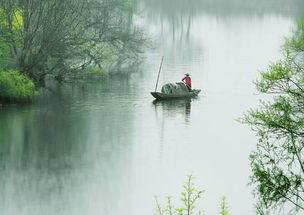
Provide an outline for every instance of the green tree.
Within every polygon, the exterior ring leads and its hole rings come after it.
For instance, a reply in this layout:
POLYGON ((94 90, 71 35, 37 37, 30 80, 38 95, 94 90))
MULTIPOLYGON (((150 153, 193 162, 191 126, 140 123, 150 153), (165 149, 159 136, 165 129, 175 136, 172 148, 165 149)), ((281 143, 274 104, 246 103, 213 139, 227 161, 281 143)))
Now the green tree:
POLYGON ((23 25, 22 12, 19 10, 13 7, 7 7, 6 10, 0 7, 0 67, 3 68, 11 68, 15 66, 15 63, 13 59, 12 61, 12 56, 16 56, 17 52, 17 48, 21 46, 21 40, 20 42, 21 37, 18 37, 23 25))
POLYGON ((262 72, 260 80, 256 81, 256 85, 259 92, 270 95, 270 99, 261 102, 261 107, 256 109, 252 109, 243 117, 243 122, 249 124, 255 132, 259 139, 255 150, 250 156, 251 165, 252 171, 251 182, 255 187, 255 193, 258 198, 257 211, 260 214, 268 214, 269 210, 279 212, 281 208, 290 209, 290 213, 304 212, 304 106, 304 16, 303 16, 296 30, 291 38, 287 40, 282 50, 284 57, 283 59, 270 65, 267 71, 262 72))
POLYGON ((145 41, 141 31, 131 24, 131 18, 134 14, 134 0, 68 0, 64 1, 60 0, 32 0, 22 1, 2 0, 0 6, 0 22, 5 24, 0 24, 0 43, 4 43, 10 48, 10 53, 9 57, 13 67, 29 77, 36 83, 43 85, 45 77, 47 74, 54 76, 58 80, 63 80, 65 76, 81 71, 93 66, 101 68, 105 67, 107 62, 118 62, 124 63, 129 60, 137 61, 142 46, 145 41))

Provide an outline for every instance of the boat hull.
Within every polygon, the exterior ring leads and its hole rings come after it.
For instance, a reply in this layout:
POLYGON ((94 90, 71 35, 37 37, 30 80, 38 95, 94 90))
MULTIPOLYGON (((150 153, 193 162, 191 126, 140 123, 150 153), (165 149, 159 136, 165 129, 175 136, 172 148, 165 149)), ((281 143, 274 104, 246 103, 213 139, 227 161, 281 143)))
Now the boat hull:
POLYGON ((202 90, 197 90, 195 89, 190 92, 182 94, 167 94, 159 92, 151 92, 151 94, 154 98, 159 99, 172 99, 183 98, 187 98, 196 97, 201 91, 202 90))

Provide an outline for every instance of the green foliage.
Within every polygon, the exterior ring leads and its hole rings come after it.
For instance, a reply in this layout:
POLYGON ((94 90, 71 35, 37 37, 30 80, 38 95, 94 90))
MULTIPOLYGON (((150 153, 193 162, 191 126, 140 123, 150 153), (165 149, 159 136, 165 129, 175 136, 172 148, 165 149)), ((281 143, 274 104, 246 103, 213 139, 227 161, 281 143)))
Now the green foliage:
POLYGON ((288 204, 291 209, 291 214, 300 210, 304 211, 304 127, 304 56, 304 15, 297 30, 291 39, 287 40, 283 49, 284 59, 270 65, 267 71, 261 73, 261 79, 256 82, 257 89, 262 93, 274 95, 272 101, 265 102, 261 102, 261 107, 256 109, 252 109, 243 117, 243 122, 249 124, 256 133, 259 138, 256 150, 250 154, 250 158, 252 170, 251 183, 256 186, 255 193, 258 197, 257 212, 260 214, 268 214, 270 210, 278 210, 288 204))
POLYGON ((220 210, 219 215, 230 215, 230 212, 228 210, 229 206, 228 205, 226 196, 222 196, 224 197, 221 197, 220 205, 219 206, 220 210))
POLYGON ((35 86, 33 82, 28 78, 25 76, 14 70, 8 70, 6 71, 0 70, 0 102, 26 101, 37 95, 37 93, 35 90, 35 86))
POLYGON ((287 41, 286 46, 288 48, 299 51, 304 51, 304 13, 298 23, 297 29, 294 33, 294 35, 287 41))
MULTIPOLYGON (((156 197, 156 202, 157 206, 156 215, 193 215, 195 211, 196 205, 197 200, 201 199, 202 195, 205 191, 203 190, 198 190, 193 182, 194 177, 192 176, 194 175, 188 175, 188 180, 184 183, 183 187, 182 185, 183 190, 181 193, 181 198, 182 206, 180 207, 176 207, 172 205, 172 197, 167 195, 166 200, 167 198, 167 203, 166 207, 163 208, 159 203, 157 198, 156 197)), ((198 215, 202 214, 202 211, 198 211, 198 215)))
POLYGON ((1 41, 1 36, 0 38, 0 68, 7 68, 9 65, 9 61, 10 51, 9 46, 5 43, 1 41))
POLYGON ((23 26, 23 22, 22 11, 17 9, 12 6, 10 8, 6 8, 6 10, 0 7, 0 68, 11 68, 16 62, 17 53, 17 49, 21 47, 21 41, 22 39, 21 34, 23 26))
POLYGON ((12 8, 9 12, 1 8, 0 9, 0 23, 1 27, 10 28, 10 25, 12 25, 12 29, 16 30, 17 29, 21 29, 23 26, 23 22, 22 11, 18 9, 12 8), (9 21, 10 20, 12 21, 9 21))

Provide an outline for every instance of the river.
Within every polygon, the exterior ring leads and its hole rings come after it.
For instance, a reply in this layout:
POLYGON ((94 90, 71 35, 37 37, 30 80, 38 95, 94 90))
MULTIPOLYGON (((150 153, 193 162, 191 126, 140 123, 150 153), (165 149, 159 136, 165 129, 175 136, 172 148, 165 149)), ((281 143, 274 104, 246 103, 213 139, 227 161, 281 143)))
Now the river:
POLYGON ((303 6, 302 1, 234 0, 229 1, 219 0, 190 0, 186 2, 181 0, 147 0, 142 2, 139 10, 140 16, 135 19, 138 24, 144 26, 146 34, 151 38, 153 48, 146 50, 144 63, 137 73, 122 76, 116 75, 98 83, 58 85, 53 85, 35 104, 20 106, 4 106, 0 108, 0 215, 154 215, 155 204, 154 196, 174 195, 177 205, 182 184, 187 174, 191 173, 196 176, 195 182, 199 188, 206 190, 198 206, 208 214, 217 214, 220 197, 226 195, 232 214, 254 215, 254 199, 251 193, 253 187, 248 186, 250 171, 248 156, 255 146, 257 139, 247 126, 236 121, 251 107, 257 107, 261 96, 257 94, 253 82, 258 76, 258 72, 267 68, 270 62, 281 58, 280 49, 285 37, 290 35, 303 6), (197 99, 162 102, 155 102, 149 93, 154 90, 155 83, 160 62, 162 56, 165 56, 159 85, 179 81, 187 71, 191 75, 194 88, 202 89, 201 95, 197 99))

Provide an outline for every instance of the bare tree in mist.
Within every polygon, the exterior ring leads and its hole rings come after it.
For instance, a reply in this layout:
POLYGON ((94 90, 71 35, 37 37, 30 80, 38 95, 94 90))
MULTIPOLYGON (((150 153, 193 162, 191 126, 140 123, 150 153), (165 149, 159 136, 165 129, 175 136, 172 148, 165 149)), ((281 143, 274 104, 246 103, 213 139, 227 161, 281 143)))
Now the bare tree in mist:
POLYGON ((110 62, 119 61, 121 64, 132 59, 137 62, 138 57, 145 40, 141 31, 132 25, 132 19, 135 1, 131 0, 126 1, 120 0, 108 0, 104 1, 98 0, 21 0, 17 1, 9 0, 1 0, 0 11, 6 24, 0 26, 0 33, 5 33, 0 36, 0 40, 10 47, 10 60, 15 67, 39 84, 43 85, 45 77, 49 73, 59 80, 62 80, 68 74, 82 70, 89 66, 103 67, 105 61, 110 62), (20 28, 16 29, 14 26, 14 22, 17 12, 21 14, 22 18, 18 20, 20 28))

